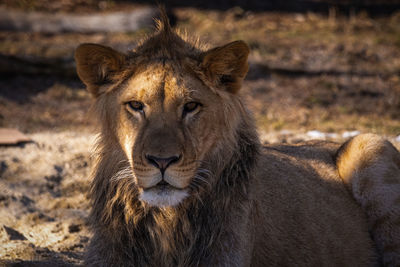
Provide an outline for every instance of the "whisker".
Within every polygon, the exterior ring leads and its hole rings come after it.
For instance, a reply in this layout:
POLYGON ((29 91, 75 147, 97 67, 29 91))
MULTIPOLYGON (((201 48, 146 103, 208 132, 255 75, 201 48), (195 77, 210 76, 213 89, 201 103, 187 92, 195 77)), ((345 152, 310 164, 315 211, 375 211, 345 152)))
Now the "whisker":
POLYGON ((198 175, 195 175, 193 179, 195 181, 203 182, 205 184, 209 187, 211 187, 211 183, 203 177, 198 175))
POLYGON ((214 175, 212 171, 206 169, 200 168, 197 170, 198 175, 199 174, 204 174, 208 177, 212 176, 214 175))
POLYGON ((197 187, 195 191, 207 190, 211 188, 212 186, 210 182, 207 178, 211 177, 209 175, 210 172, 208 172, 205 170, 201 170, 201 172, 199 172, 193 177, 192 182, 193 186, 197 187), (208 175, 205 177, 201 175, 202 173, 208 175))
POLYGON ((134 178, 130 166, 126 166, 128 167, 123 168, 116 173, 111 177, 110 181, 115 182, 126 179, 132 179, 134 178))

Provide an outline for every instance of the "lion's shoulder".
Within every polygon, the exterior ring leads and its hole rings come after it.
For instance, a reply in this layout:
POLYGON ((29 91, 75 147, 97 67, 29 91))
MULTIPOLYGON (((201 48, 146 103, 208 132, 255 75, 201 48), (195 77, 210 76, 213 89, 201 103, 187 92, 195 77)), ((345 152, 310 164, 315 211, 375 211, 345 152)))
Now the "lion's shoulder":
POLYGON ((309 164, 311 160, 322 162, 326 164, 333 164, 337 151, 341 144, 335 142, 319 140, 311 140, 292 144, 267 144, 263 145, 262 150, 262 156, 271 160, 280 160, 284 158, 290 158, 294 159, 298 161, 300 165, 309 164))

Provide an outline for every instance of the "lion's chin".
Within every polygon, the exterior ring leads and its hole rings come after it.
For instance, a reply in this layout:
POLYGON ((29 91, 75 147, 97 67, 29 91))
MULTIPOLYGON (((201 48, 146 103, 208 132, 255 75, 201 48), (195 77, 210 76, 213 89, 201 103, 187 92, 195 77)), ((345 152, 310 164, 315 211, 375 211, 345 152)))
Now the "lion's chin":
POLYGON ((189 195, 186 189, 180 189, 174 188, 170 186, 156 186, 142 191, 139 197, 140 200, 145 202, 151 206, 160 207, 169 207, 178 205, 181 202, 189 195))

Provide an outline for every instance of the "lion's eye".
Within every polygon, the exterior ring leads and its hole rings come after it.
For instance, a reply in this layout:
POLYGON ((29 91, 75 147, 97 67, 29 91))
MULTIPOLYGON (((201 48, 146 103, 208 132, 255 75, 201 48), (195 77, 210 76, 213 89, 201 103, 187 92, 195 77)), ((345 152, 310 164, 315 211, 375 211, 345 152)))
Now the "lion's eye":
POLYGON ((139 112, 143 110, 144 106, 144 104, 138 101, 131 101, 126 104, 130 107, 128 108, 130 108, 135 111, 138 111, 139 112))
POLYGON ((201 104, 196 102, 189 102, 184 105, 184 109, 183 110, 184 114, 192 112, 196 110, 201 104))

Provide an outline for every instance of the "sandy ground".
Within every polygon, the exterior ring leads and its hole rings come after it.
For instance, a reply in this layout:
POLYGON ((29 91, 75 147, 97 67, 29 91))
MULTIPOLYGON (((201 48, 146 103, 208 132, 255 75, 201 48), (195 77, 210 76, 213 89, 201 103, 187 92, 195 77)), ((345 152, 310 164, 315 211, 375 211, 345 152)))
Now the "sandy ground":
POLYGON ((43 267, 47 261, 50 265, 82 264, 82 252, 89 239, 89 234, 86 223, 89 206, 87 195, 89 183, 89 174, 90 150, 94 141, 94 135, 71 132, 30 134, 33 142, 17 147, 0 147, 0 257, 4 264, 14 266, 10 263, 25 263, 24 266, 31 266, 36 263, 43 267))

